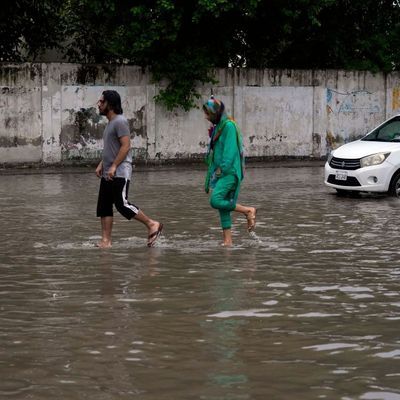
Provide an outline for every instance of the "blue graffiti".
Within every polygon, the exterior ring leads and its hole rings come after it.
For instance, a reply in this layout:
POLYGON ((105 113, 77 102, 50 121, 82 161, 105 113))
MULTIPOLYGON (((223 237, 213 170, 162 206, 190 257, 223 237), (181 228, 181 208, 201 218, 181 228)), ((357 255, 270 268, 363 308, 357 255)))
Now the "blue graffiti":
POLYGON ((337 114, 344 113, 354 113, 358 111, 365 111, 371 113, 378 113, 381 111, 379 106, 376 104, 368 104, 371 102, 367 101, 367 104, 362 104, 356 105, 357 100, 359 99, 359 95, 365 95, 369 96, 374 94, 366 90, 357 90, 349 92, 341 92, 328 88, 326 93, 328 106, 331 112, 335 113, 334 107, 337 114), (336 103, 337 108, 333 105, 329 105, 329 103, 332 103, 333 98, 333 94, 335 94, 346 97, 341 101, 337 100, 336 103))
POLYGON ((331 89, 327 88, 327 95, 326 93, 327 102, 330 103, 332 99, 333 95, 333 94, 331 89))

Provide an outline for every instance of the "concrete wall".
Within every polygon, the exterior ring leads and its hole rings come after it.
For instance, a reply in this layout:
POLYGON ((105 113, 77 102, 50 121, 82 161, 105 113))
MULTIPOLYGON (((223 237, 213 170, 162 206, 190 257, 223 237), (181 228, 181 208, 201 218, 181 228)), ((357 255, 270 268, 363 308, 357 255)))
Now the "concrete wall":
MULTIPOLYGON (((53 63, 49 64, 0 64, 0 164, 43 163, 48 164, 97 161, 101 156, 103 131, 107 120, 97 114, 96 102, 104 89, 115 89, 122 95, 124 114, 130 123, 132 147, 136 159, 147 161, 187 160, 202 157, 206 150, 208 125, 200 108, 186 112, 180 111, 168 112, 152 100, 160 88, 151 82, 149 74, 134 66, 98 66, 53 63)), ((354 71, 263 70, 216 70, 217 85, 200 87, 201 98, 198 102, 199 108, 212 92, 224 101, 228 112, 232 114, 242 128, 247 157, 300 157, 321 158, 338 145, 358 138, 389 117, 400 112, 400 76, 398 72, 389 74, 354 71)))

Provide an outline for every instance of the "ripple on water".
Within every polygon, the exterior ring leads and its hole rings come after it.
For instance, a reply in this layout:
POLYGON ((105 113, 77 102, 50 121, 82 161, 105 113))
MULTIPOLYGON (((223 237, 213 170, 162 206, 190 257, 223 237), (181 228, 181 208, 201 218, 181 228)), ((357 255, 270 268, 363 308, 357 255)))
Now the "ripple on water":
POLYGON ((334 285, 332 286, 317 286, 307 287, 303 288, 303 291, 310 292, 323 292, 340 289, 338 285, 334 285))
POLYGON ((284 314, 278 313, 268 313, 269 310, 263 309, 251 309, 249 310, 227 311, 220 312, 215 314, 207 315, 210 317, 222 318, 241 317, 258 317, 267 318, 277 316, 281 316, 284 314))
POLYGON ((29 391, 34 387, 31 383, 24 380, 12 379, 6 379, 8 380, 3 380, 1 383, 0 396, 5 396, 5 398, 9 398, 11 396, 17 396, 27 391, 29 391))
POLYGON ((331 253, 336 254, 351 253, 355 253, 356 251, 357 250, 349 249, 321 249, 317 250, 312 250, 308 252, 311 254, 327 254, 331 253))
POLYGON ((329 313, 313 312, 308 312, 310 313, 298 314, 296 315, 297 317, 302 318, 320 318, 337 317, 342 315, 340 314, 329 313))
MULTIPOLYGON (((154 247, 158 248, 176 250, 182 253, 199 253, 213 249, 221 249, 221 237, 216 238, 212 235, 198 236, 191 236, 189 232, 185 234, 181 234, 165 235, 161 236, 157 241, 154 247)), ((228 249, 234 251, 249 248, 256 248, 269 251, 273 250, 284 253, 296 252, 295 248, 285 245, 284 243, 274 242, 272 238, 257 236, 254 231, 245 236, 238 235, 233 246, 228 249)), ((47 243, 37 242, 33 244, 33 248, 37 249, 46 248, 57 250, 89 250, 98 249, 97 243, 101 240, 101 236, 90 236, 87 241, 67 242, 53 242, 47 243)), ((146 248, 146 239, 143 237, 132 236, 113 241, 112 249, 125 249, 146 248)))
POLYGON ((364 400, 400 400, 400 394, 392 392, 384 391, 380 392, 367 392, 359 397, 359 399, 364 400))
POLYGON ((381 358, 383 358, 400 359, 400 350, 392 350, 394 351, 386 352, 376 353, 375 356, 381 358))
POLYGON ((310 349, 316 351, 332 351, 344 349, 349 348, 357 348, 360 346, 356 344, 344 343, 328 343, 326 344, 315 345, 303 347, 301 348, 306 349, 310 349))

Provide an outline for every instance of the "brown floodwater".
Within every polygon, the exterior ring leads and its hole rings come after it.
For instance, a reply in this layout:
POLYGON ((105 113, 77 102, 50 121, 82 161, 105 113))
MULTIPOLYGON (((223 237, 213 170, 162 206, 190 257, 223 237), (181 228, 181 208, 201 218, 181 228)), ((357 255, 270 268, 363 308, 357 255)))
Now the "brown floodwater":
POLYGON ((239 202, 258 207, 256 236, 247 234, 245 218, 234 216, 234 246, 229 249, 220 246, 221 236, 217 213, 210 208, 202 189, 204 171, 183 166, 134 172, 129 198, 147 214, 165 223, 164 236, 155 248, 146 248, 146 231, 138 222, 115 217, 113 249, 100 251, 95 245, 99 238, 100 224, 95 214, 99 180, 92 173, 14 174, 0 175, 0 206, 2 218, 0 264, 0 398, 46 400, 62 399, 219 400, 285 399, 400 400, 400 293, 399 200, 384 196, 340 197, 323 185, 323 171, 320 165, 292 168, 257 165, 247 170, 239 202))

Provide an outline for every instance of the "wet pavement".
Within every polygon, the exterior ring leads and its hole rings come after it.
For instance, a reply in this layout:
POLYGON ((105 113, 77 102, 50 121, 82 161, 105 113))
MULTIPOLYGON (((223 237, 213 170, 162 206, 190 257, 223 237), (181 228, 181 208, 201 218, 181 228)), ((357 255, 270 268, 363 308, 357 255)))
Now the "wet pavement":
POLYGON ((0 399, 46 399, 240 400, 265 399, 372 399, 400 400, 400 299, 399 200, 384 196, 340 197, 323 185, 322 166, 272 168, 257 165, 248 168, 239 201, 258 208, 256 236, 247 234, 245 218, 236 215, 233 228, 235 245, 230 249, 220 247, 221 237, 217 213, 209 207, 207 197, 202 191, 204 171, 186 167, 136 171, 129 198, 152 217, 161 220, 165 226, 165 235, 155 248, 146 248, 146 231, 138 222, 115 217, 113 249, 101 251, 94 246, 100 236, 100 224, 94 215, 99 181, 92 173, 12 174, 0 175, 0 205, 2 216, 0 267, 0 399))

